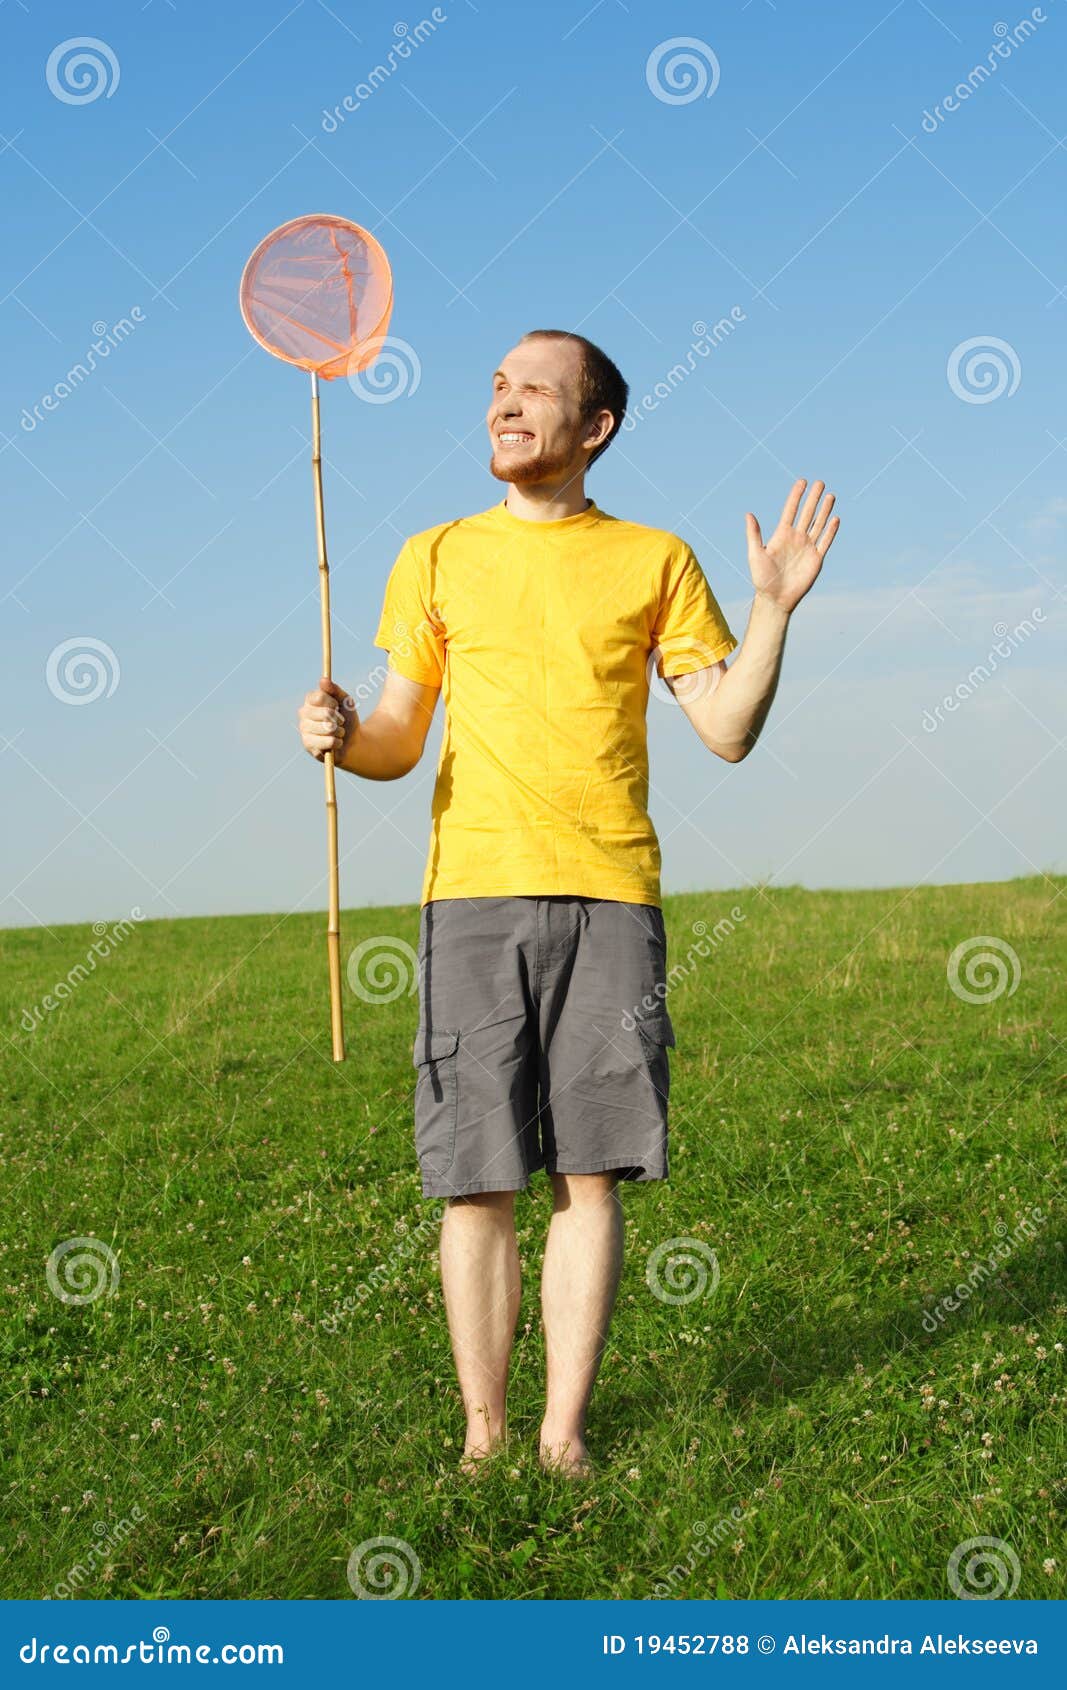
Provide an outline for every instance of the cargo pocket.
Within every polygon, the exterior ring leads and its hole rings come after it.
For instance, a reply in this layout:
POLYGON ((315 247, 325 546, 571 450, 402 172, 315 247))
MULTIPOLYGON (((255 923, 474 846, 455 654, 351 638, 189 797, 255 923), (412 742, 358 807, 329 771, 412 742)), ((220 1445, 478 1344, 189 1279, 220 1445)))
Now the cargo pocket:
POLYGON ((636 1023, 652 1086, 655 1092, 657 1104, 661 1116, 665 1122, 669 1094, 670 1076, 668 1049, 675 1046, 675 1035, 669 1015, 665 1007, 660 1006, 646 1014, 638 1017, 636 1023))
POLYGON ((459 1032, 420 1029, 416 1037, 413 1059, 417 1072, 415 1095, 415 1146, 420 1165, 427 1173, 442 1175, 450 1168, 455 1156, 458 1109, 458 1058, 459 1032))

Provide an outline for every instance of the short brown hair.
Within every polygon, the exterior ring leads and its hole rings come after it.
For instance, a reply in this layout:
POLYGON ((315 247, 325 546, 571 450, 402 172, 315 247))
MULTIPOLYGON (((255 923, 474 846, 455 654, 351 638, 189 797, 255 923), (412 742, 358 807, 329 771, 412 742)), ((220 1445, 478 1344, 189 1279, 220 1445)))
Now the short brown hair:
POLYGON ((626 410, 629 388, 619 369, 603 350, 580 334, 554 329, 537 329, 522 335, 523 341, 534 338, 571 341, 581 349, 582 357, 579 392, 579 401, 583 416, 590 419, 603 409, 609 410, 614 420, 612 430, 602 444, 590 455, 589 466, 605 452, 621 427, 626 410))

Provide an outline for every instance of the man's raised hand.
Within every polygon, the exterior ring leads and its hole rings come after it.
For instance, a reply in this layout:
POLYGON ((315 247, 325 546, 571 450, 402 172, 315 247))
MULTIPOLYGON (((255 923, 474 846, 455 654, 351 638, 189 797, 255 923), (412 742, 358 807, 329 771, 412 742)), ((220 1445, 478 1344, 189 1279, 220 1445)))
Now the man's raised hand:
POLYGON ((814 482, 800 507, 808 481, 798 478, 788 495, 777 527, 765 546, 759 524, 753 513, 745 513, 750 573, 757 592, 789 614, 810 590, 820 572, 824 558, 838 531, 841 519, 830 515, 836 497, 831 492, 824 500, 825 482, 814 482))

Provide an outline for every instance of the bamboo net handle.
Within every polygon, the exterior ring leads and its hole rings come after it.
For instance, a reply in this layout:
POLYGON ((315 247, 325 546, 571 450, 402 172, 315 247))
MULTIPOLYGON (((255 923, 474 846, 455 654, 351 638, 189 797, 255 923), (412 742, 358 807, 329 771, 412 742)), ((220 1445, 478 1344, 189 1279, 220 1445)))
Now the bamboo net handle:
MULTIPOLYGON (((324 756, 329 885, 327 936, 332 1052, 334 1061, 345 1060, 340 945, 338 834, 334 753, 330 751, 324 756)), ((317 537, 322 639, 322 676, 332 680, 332 655, 329 570, 326 546, 322 482, 320 412, 317 374, 311 373, 312 432, 312 459, 317 537)))

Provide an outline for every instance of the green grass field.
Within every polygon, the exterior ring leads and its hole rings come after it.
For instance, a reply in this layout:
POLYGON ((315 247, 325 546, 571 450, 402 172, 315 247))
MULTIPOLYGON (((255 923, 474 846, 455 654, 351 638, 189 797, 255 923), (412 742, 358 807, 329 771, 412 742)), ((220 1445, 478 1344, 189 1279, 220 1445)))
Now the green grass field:
MULTIPOLYGON (((543 1359, 535 1289, 549 1201, 543 1174, 518 1206, 526 1281, 513 1373, 511 1447, 471 1484, 456 1473, 461 1426, 436 1271, 436 1206, 422 1203, 410 1138, 415 998, 371 1004, 347 995, 350 1061, 329 1061, 323 917, 268 916, 138 924, 52 1010, 34 1011, 94 942, 90 927, 4 932, 3 1286, 4 1290, 2 1596, 353 1598, 346 1571, 352 1551, 378 1537, 402 1540, 394 1588, 419 1598, 951 1597, 951 1553, 972 1537, 996 1538, 988 1565, 960 1565, 964 1582, 991 1577, 1017 1598, 1065 1595, 1064 1227, 1061 1203, 1067 977, 1061 878, 1004 884, 858 893, 771 890, 673 897, 665 909, 676 975, 671 1182, 626 1190, 627 1268, 589 1428, 597 1476, 578 1485, 541 1473, 534 1457, 543 1359), (972 1004, 951 991, 945 970, 954 947, 981 934, 1012 948, 1007 984, 972 1004), (663 1280, 682 1301, 664 1301, 645 1279, 651 1251, 673 1239, 663 1280), (97 1276, 61 1245, 96 1238, 97 1276), (707 958, 691 954, 696 922, 708 923, 707 958), (744 916, 710 942, 734 905, 744 916)), ((417 944, 416 909, 347 912, 344 951, 380 934, 417 944)))

